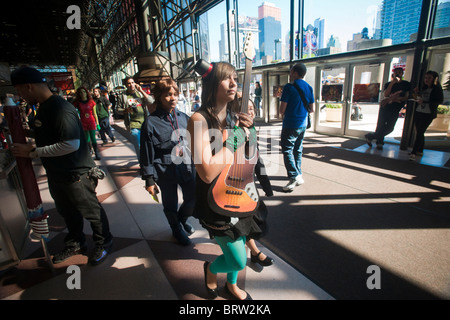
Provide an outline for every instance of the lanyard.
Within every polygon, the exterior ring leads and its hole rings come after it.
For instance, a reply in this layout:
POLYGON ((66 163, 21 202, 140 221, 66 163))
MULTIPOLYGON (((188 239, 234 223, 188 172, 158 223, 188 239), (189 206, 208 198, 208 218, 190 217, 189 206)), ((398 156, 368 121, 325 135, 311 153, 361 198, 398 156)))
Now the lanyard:
POLYGON ((177 128, 174 127, 174 123, 172 121, 172 117, 170 113, 167 116, 168 119, 170 124, 174 131, 176 131, 178 139, 178 143, 181 139, 179 131, 176 130, 179 129, 178 119, 175 111, 173 111, 173 115, 175 119, 176 125, 177 128))

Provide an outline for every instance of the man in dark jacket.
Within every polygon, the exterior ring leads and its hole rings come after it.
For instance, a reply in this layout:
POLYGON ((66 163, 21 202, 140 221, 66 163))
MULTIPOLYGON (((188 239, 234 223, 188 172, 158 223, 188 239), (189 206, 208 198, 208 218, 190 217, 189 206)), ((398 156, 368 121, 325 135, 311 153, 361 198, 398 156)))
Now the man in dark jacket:
POLYGON ((83 217, 90 222, 93 233, 93 239, 95 243, 95 250, 90 259, 91 264, 96 265, 104 261, 112 244, 112 236, 109 229, 109 223, 105 211, 97 199, 95 190, 99 177, 95 172, 96 166, 89 153, 87 143, 78 114, 74 106, 62 98, 52 94, 47 85, 45 79, 38 70, 28 67, 23 67, 12 72, 11 81, 20 96, 30 104, 39 103, 39 108, 35 118, 35 145, 29 144, 13 144, 12 152, 15 157, 40 158, 47 174, 49 189, 57 210, 64 219, 69 232, 65 238, 65 247, 62 252, 56 254, 53 258, 53 263, 60 263, 74 255, 87 252, 87 247, 83 230, 83 217))
POLYGON ((372 147, 372 140, 376 139, 377 149, 382 150, 383 148, 385 136, 389 134, 393 131, 401 110, 405 104, 406 100, 408 99, 411 88, 410 82, 403 80, 403 68, 399 67, 394 69, 394 72, 392 76, 392 81, 385 84, 384 91, 384 98, 381 102, 378 117, 377 126, 375 132, 369 133, 365 135, 368 146, 372 147))

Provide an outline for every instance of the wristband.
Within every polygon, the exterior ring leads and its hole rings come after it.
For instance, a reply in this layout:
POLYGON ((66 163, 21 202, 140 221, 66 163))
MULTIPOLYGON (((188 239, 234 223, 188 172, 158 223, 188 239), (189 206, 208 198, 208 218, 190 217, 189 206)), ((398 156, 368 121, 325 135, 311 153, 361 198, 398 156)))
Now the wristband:
POLYGON ((227 148, 234 153, 238 148, 241 145, 246 142, 246 134, 243 128, 235 126, 234 126, 233 130, 230 130, 229 136, 225 142, 227 148))

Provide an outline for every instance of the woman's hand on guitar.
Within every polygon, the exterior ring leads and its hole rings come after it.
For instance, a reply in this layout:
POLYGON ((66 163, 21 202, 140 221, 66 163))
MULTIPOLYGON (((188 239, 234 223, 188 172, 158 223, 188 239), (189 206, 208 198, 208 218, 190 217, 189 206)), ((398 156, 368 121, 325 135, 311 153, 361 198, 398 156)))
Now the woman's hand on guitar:
POLYGON ((237 116, 236 126, 245 127, 249 127, 253 126, 253 119, 249 114, 245 113, 239 113, 235 115, 237 116))

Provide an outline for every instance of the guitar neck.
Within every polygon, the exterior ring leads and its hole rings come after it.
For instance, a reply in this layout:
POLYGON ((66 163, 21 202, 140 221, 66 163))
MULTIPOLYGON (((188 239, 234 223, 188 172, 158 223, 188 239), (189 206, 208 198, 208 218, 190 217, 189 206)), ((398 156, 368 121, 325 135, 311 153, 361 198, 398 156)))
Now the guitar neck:
POLYGON ((241 112, 246 113, 248 113, 248 105, 250 94, 250 82, 252 70, 252 60, 246 58, 245 63, 245 70, 243 87, 242 92, 242 97, 241 112))

